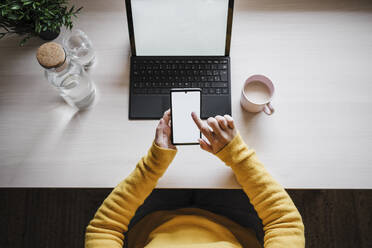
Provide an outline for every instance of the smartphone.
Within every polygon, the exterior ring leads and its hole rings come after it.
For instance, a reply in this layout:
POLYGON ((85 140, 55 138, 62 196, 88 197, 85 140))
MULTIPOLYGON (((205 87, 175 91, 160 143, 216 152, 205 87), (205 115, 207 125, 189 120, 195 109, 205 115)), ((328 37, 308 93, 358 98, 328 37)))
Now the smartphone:
POLYGON ((186 145, 199 144, 198 139, 201 138, 201 133, 191 117, 191 113, 194 112, 199 116, 201 111, 201 89, 171 89, 170 94, 171 118, 171 123, 172 133, 171 140, 174 145, 186 145))

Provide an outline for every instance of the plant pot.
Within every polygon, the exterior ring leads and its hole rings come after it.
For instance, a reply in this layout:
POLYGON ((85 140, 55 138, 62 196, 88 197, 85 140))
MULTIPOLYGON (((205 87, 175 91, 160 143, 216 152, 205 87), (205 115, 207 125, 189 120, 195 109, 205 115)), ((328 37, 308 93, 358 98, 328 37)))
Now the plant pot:
POLYGON ((40 32, 39 37, 44 40, 51 41, 49 40, 53 40, 58 37, 59 33, 60 35, 60 30, 57 31, 59 32, 56 32, 47 30, 45 31, 40 32))

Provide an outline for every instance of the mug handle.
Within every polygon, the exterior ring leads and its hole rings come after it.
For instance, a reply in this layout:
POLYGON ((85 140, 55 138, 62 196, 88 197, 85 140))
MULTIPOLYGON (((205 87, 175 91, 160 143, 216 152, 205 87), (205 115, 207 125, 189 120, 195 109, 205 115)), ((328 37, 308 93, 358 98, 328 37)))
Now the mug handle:
POLYGON ((264 107, 263 111, 268 115, 272 115, 275 111, 275 110, 271 104, 270 102, 268 103, 264 106, 264 107))

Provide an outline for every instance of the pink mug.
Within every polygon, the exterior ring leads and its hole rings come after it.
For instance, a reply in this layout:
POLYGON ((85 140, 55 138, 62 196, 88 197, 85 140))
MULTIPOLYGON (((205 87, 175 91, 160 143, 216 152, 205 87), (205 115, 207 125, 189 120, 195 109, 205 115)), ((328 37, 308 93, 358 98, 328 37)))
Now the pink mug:
POLYGON ((270 103, 272 98, 274 94, 274 86, 270 79, 262 75, 253 75, 247 79, 243 87, 240 102, 242 107, 246 110, 250 112, 257 112, 264 111, 268 115, 274 114, 274 109, 270 103))

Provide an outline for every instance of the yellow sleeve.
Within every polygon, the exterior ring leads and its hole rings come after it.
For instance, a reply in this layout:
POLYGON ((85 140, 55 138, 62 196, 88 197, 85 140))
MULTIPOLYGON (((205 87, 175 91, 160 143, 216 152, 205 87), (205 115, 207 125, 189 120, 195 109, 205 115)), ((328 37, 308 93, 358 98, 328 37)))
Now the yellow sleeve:
POLYGON ((156 185, 158 180, 164 173, 176 154, 176 150, 162 148, 153 143, 147 155, 140 160, 132 173, 116 187, 113 190, 100 207, 86 229, 85 244, 85 248, 96 248, 100 247, 110 248, 123 247, 123 241, 124 237, 123 232, 127 231, 130 220, 134 215, 137 209, 144 201, 152 191, 156 185))
POLYGON ((281 247, 285 248, 298 247, 305 247, 304 228, 301 216, 291 199, 282 186, 275 181, 260 162, 257 157, 254 150, 249 149, 242 139, 239 133, 229 144, 216 154, 219 158, 232 168, 238 181, 249 198, 252 204, 256 210, 263 223, 265 235, 264 240, 264 247, 269 248, 275 247, 276 248, 281 247))

